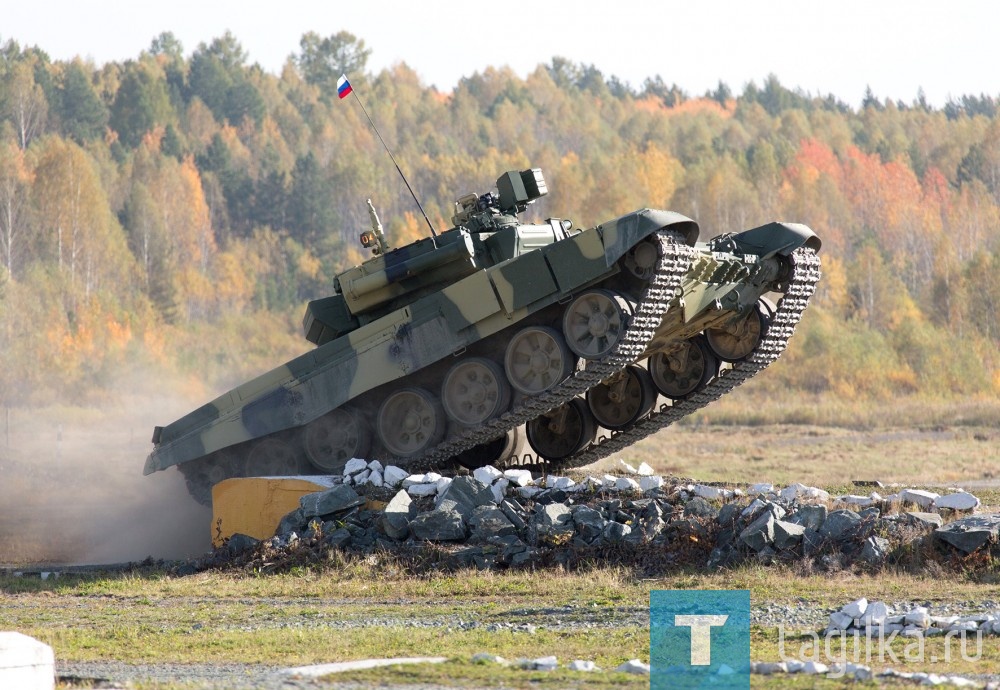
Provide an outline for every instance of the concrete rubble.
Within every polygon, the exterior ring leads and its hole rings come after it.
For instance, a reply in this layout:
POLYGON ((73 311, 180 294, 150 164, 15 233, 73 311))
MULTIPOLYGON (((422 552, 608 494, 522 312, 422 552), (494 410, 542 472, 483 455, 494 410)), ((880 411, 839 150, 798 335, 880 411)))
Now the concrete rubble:
POLYGON ((0 635, 0 687, 22 690, 51 690, 55 685, 55 672, 54 653, 52 647, 33 638, 15 631, 2 631, 0 635))
MULTIPOLYGON (((823 634, 826 638, 841 638, 857 636, 862 644, 877 645, 895 638, 925 638, 937 636, 957 637, 956 644, 963 644, 963 636, 1000 635, 1000 609, 960 615, 933 615, 927 606, 911 605, 897 612, 887 603, 860 598, 831 613, 828 625, 823 634)), ((876 674, 870 666, 844 661, 832 661, 828 664, 813 660, 785 659, 779 662, 752 662, 751 673, 762 675, 771 675, 779 673, 826 676, 831 679, 869 682, 873 680, 889 679, 921 685, 1000 690, 1000 682, 950 675, 921 672, 903 672, 888 668, 876 674)), ((839 639, 829 644, 825 638, 821 643, 823 649, 843 649, 839 639)))
POLYGON ((332 674, 398 665, 423 664, 438 664, 448 661, 447 657, 404 657, 406 658, 369 659, 287 668, 280 671, 281 675, 293 678, 321 678, 332 674))
POLYGON ((989 690, 995 690, 1000 686, 995 682, 985 682, 956 675, 949 675, 919 672, 902 672, 889 668, 877 674, 867 665, 849 662, 836 662, 829 665, 810 660, 805 662, 792 660, 777 662, 751 662, 751 673, 759 675, 773 675, 779 673, 807 675, 822 675, 834 680, 844 680, 868 683, 875 679, 892 679, 909 681, 915 685, 930 686, 948 686, 962 688, 985 688, 989 690))
MULTIPOLYGON (((552 671, 561 668, 557 656, 548 656, 531 659, 524 658, 509 662, 502 657, 485 652, 474 654, 470 661, 479 664, 495 664, 505 666, 512 666, 526 670, 552 671)), ((650 675, 650 665, 638 659, 632 659, 622 663, 612 671, 616 672, 638 675, 650 675)), ((565 666, 566 670, 591 673, 603 671, 593 661, 576 659, 565 666)))
MULTIPOLYGON (((877 493, 831 497, 827 491, 797 483, 782 487, 762 482, 742 488, 679 481, 656 475, 645 462, 636 468, 622 461, 616 475, 586 476, 537 475, 525 469, 478 468, 466 475, 446 478, 435 472, 410 474, 395 466, 352 459, 330 489, 301 497, 299 509, 285 516, 268 547, 284 548, 300 539, 362 553, 404 545, 439 544, 452 548, 446 567, 498 568, 538 563, 539 556, 560 550, 577 552, 610 547, 630 549, 682 545, 690 558, 692 550, 701 554, 702 564, 710 569, 730 567, 750 559, 765 563, 809 557, 843 566, 846 562, 877 568, 927 547, 969 553, 1000 541, 1000 515, 968 514, 980 506, 979 498, 958 489, 941 493, 905 488, 884 497, 877 493)), ((229 556, 256 548, 256 541, 238 534, 228 541, 229 556)))
POLYGON ((844 606, 838 611, 831 613, 825 635, 847 634, 877 637, 887 637, 894 634, 910 637, 922 636, 927 637, 946 634, 979 633, 986 635, 1000 634, 1000 610, 988 611, 960 616, 933 616, 927 606, 914 605, 905 611, 896 612, 884 602, 870 602, 864 597, 844 606))

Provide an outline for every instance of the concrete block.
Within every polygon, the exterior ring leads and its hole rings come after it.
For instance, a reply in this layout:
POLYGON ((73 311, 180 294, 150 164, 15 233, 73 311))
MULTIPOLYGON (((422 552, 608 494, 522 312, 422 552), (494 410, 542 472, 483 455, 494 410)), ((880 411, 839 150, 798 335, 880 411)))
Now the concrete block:
POLYGON ((54 653, 51 647, 37 640, 17 632, 0 632, 0 688, 8 688, 20 690, 52 690, 55 685, 54 653))
POLYGON ((212 495, 213 518, 211 525, 211 536, 214 546, 220 546, 223 540, 239 532, 262 540, 272 537, 283 516, 298 508, 302 496, 330 489, 336 484, 330 477, 262 477, 230 478, 213 486, 212 495))

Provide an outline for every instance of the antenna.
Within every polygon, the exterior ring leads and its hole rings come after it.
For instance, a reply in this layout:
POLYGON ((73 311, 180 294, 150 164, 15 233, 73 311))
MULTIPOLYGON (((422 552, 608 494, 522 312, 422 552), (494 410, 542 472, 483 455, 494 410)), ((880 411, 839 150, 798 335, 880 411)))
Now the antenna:
POLYGON ((358 95, 354 90, 347 78, 346 75, 342 75, 338 81, 337 87, 339 98, 342 99, 353 93, 357 101, 384 148, 390 157, 407 188, 424 218, 431 232, 432 237, 436 238, 437 234, 422 207, 412 188, 407 180, 394 156, 384 141, 358 95))

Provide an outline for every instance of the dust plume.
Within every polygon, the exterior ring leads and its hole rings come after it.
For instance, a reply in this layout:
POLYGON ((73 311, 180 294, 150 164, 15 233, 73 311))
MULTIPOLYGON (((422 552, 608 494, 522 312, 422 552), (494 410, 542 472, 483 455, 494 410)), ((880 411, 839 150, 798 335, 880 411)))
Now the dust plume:
POLYGON ((190 498, 180 472, 173 468, 143 477, 143 464, 152 447, 150 439, 154 425, 168 423, 205 401, 159 394, 168 388, 161 382, 134 380, 119 384, 117 393, 104 395, 99 404, 86 407, 54 406, 37 409, 0 407, 0 565, 38 565, 104 564, 155 559, 179 559, 198 555, 210 549, 211 511, 190 498))

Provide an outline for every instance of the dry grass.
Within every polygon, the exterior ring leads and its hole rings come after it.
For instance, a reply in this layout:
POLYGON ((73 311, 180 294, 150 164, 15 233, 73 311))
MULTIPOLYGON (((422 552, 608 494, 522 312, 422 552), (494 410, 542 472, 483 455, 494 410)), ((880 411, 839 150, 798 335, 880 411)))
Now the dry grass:
MULTIPOLYGON (((574 658, 592 659, 608 669, 629 658, 648 660, 648 592, 661 589, 750 589, 754 608, 769 605, 805 605, 829 612, 860 596, 883 601, 926 601, 936 608, 947 605, 970 609, 978 602, 1000 599, 1000 588, 951 573, 942 577, 896 573, 892 578, 851 572, 803 574, 792 568, 749 566, 722 573, 676 572, 645 580, 622 568, 598 568, 572 573, 561 571, 492 573, 471 571, 414 578, 386 572, 361 560, 334 570, 309 570, 266 577, 211 573, 177 579, 154 570, 114 576, 70 577, 46 581, 0 578, 4 607, 0 612, 0 626, 28 633, 54 646, 58 660, 116 660, 137 663, 255 663, 267 666, 286 666, 379 656, 443 655, 453 659, 449 664, 336 676, 336 681, 380 685, 388 682, 526 687, 635 684, 636 679, 609 675, 583 677, 567 672, 541 674, 468 664, 472 655, 483 650, 512 659, 555 654, 564 663, 574 658), (413 627, 410 621, 439 622, 435 627, 413 627), (533 632, 516 626, 527 623, 538 626, 533 632), (514 626, 489 631, 490 623, 514 626), (574 620, 597 625, 565 626, 574 620), (477 621, 478 627, 462 626, 461 621, 477 621)), ((995 645, 974 665, 907 664, 906 670, 996 673, 1000 665, 995 645)), ((751 640, 752 659, 772 661, 779 657, 777 629, 757 626, 751 640)), ((773 678, 755 677, 755 687, 799 687, 798 679, 780 676, 773 678)), ((798 631, 791 631, 785 652, 798 650, 798 631)))
POLYGON ((739 426, 712 424, 691 424, 668 429, 599 464, 597 468, 611 468, 619 457, 633 463, 645 461, 660 473, 709 481, 743 483, 769 482, 781 485, 797 482, 823 487, 845 487, 855 480, 875 480, 912 486, 1000 486, 1000 430, 984 427, 887 428, 862 430, 834 427, 789 425, 739 426))

